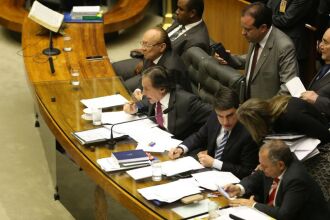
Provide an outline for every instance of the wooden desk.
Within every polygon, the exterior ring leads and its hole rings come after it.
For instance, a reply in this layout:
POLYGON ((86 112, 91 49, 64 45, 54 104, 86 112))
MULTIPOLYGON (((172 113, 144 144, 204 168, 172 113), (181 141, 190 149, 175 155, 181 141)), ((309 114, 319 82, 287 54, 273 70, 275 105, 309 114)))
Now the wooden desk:
MULTIPOLYGON (((97 159, 110 156, 112 151, 104 146, 98 147, 93 151, 83 146, 72 136, 71 132, 92 128, 91 122, 82 120, 81 117, 84 106, 80 103, 80 99, 114 94, 119 92, 128 99, 129 95, 120 80, 115 75, 108 59, 97 61, 88 61, 84 58, 89 55, 107 55, 103 38, 102 24, 69 24, 67 31, 72 36, 74 44, 72 52, 63 52, 54 59, 54 64, 56 71, 55 75, 50 74, 49 65, 45 56, 40 54, 42 50, 48 45, 48 36, 38 36, 39 27, 27 18, 24 23, 23 36, 24 59, 29 83, 31 90, 35 95, 35 99, 41 114, 47 125, 56 138, 56 139, 75 162, 99 187, 97 191, 97 195, 101 195, 97 203, 101 209, 101 217, 105 208, 102 199, 103 190, 127 208, 139 218, 148 219, 178 219, 179 217, 166 206, 162 208, 157 207, 142 197, 137 191, 137 189, 149 186, 156 184, 150 180, 136 182, 125 173, 121 172, 109 174, 102 171, 96 162, 97 159), (80 90, 73 89, 70 83, 70 76, 69 71, 71 63, 78 63, 82 73, 80 90)), ((129 149, 133 149, 136 145, 130 143, 117 144, 113 151, 120 151, 129 149)), ((63 40, 61 36, 54 38, 54 47, 63 48, 63 40)), ((220 204, 225 205, 226 201, 219 199, 220 204)), ((161 160, 166 158, 162 155, 157 155, 161 160)))

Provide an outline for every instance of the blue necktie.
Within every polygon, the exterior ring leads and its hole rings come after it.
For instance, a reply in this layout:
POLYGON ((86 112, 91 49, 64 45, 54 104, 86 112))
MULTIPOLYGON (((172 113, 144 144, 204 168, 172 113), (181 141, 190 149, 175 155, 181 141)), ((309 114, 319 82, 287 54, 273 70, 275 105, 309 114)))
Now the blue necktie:
POLYGON ((225 131, 224 134, 225 135, 221 138, 220 139, 220 134, 216 141, 217 148, 215 152, 215 157, 213 158, 220 160, 224 149, 224 147, 226 144, 229 137, 229 131, 225 131))
POLYGON ((322 67, 319 72, 316 78, 316 81, 321 79, 330 69, 330 64, 326 64, 323 66, 322 67))

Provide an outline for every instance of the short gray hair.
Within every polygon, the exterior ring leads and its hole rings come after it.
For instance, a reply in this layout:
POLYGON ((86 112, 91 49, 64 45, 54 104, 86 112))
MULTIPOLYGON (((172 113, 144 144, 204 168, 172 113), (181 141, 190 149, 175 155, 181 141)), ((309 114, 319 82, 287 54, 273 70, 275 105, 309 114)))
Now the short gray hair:
POLYGON ((293 158, 293 154, 287 144, 281 140, 268 140, 260 149, 260 151, 267 150, 268 150, 268 157, 273 163, 279 161, 283 161, 286 167, 288 167, 291 163, 294 157, 293 158))

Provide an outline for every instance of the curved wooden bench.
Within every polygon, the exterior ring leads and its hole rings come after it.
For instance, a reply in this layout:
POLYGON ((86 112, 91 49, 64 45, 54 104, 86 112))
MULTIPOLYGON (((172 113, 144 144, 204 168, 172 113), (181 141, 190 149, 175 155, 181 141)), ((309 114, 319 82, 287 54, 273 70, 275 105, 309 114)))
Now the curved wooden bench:
MULTIPOLYGON (((135 24, 143 19, 146 10, 150 0, 119 0, 109 11, 104 14, 104 32, 107 33, 115 32, 120 30, 125 29, 135 24)), ((0 25, 4 26, 10 30, 18 32, 22 32, 22 26, 24 19, 28 14, 28 12, 25 8, 25 4, 26 0, 2 0, 0 7, 0 25)))
POLYGON ((22 31, 22 26, 24 19, 28 14, 28 12, 25 8, 25 0, 2 0, 0 6, 0 24, 8 29, 13 31, 20 32, 22 31))

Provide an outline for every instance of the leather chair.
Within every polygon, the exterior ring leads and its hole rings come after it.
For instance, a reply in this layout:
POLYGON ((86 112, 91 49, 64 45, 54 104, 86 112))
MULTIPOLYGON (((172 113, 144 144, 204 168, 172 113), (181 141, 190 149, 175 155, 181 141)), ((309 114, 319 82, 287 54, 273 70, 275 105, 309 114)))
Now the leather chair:
POLYGON ((216 91, 220 89, 221 86, 225 86, 230 88, 237 92, 240 97, 240 100, 243 100, 244 84, 244 78, 238 71, 231 67, 226 65, 220 65, 216 60, 201 49, 197 47, 192 47, 187 50, 182 56, 183 59, 188 71, 192 86, 192 90, 196 95, 200 96, 202 100, 211 103, 214 95, 216 91))

